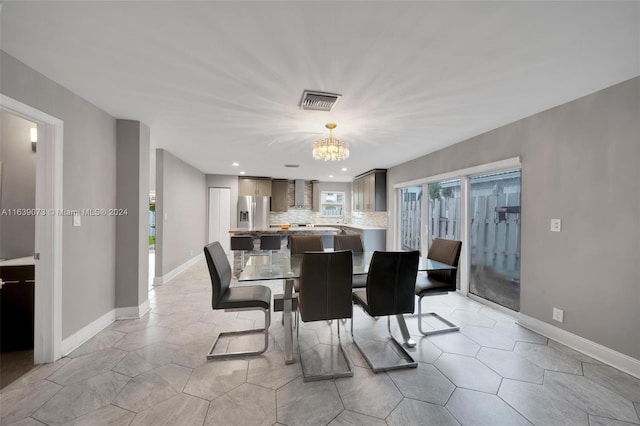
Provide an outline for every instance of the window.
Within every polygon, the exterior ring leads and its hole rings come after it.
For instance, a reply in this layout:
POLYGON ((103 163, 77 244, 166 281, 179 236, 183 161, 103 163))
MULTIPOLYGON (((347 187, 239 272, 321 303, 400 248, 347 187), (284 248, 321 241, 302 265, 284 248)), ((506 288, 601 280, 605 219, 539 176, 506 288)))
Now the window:
POLYGON ((344 192, 334 192, 322 191, 320 198, 320 210, 321 216, 325 216, 334 217, 343 215, 344 196, 344 192))

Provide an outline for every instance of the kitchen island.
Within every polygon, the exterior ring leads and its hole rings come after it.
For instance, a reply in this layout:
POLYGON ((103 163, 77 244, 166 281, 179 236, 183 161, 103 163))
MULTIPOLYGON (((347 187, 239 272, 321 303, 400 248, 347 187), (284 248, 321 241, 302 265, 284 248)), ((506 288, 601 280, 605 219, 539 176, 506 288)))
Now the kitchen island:
POLYGON ((341 231, 335 227, 317 226, 312 226, 300 227, 292 226, 287 229, 283 229, 279 227, 261 228, 257 229, 241 228, 236 228, 229 231, 230 236, 243 235, 251 235, 255 238, 259 239, 261 235, 279 235, 283 236, 298 235, 319 235, 323 236, 328 235, 334 235, 341 231))

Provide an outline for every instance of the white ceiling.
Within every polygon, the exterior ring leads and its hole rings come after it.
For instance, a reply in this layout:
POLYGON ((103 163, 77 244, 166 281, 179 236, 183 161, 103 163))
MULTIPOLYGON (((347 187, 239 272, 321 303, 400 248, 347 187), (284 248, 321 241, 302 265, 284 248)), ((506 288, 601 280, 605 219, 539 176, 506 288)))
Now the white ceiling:
POLYGON ((640 75, 640 3, 636 2, 276 2, 51 2, 4 2, 1 11, 1 49, 118 118, 140 120, 150 126, 153 146, 166 149, 206 173, 237 174, 243 169, 247 175, 345 181, 372 168, 387 168, 625 80, 640 75), (343 162, 322 162, 311 159, 312 141, 327 133, 323 125, 331 120, 339 124, 334 134, 351 142, 351 157, 343 162), (344 95, 332 113, 303 111, 298 106, 303 89, 329 91, 344 95), (298 169, 284 168, 284 164, 300 164, 298 169))

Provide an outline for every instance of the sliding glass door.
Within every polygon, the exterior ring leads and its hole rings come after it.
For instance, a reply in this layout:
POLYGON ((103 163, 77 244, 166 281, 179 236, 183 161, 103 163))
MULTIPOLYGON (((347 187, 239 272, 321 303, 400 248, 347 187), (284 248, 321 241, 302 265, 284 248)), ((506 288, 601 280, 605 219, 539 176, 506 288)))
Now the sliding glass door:
POLYGON ((520 170, 514 170, 469 177, 469 205, 470 227, 469 237, 470 261, 469 291, 473 294, 516 311, 520 310, 520 205, 521 175, 520 170))
POLYGON ((425 257, 435 238, 459 240, 463 243, 459 266, 459 289, 462 294, 476 296, 516 311, 520 311, 520 209, 521 179, 520 162, 518 158, 514 158, 418 180, 397 185, 399 208, 398 235, 399 249, 406 250, 417 249, 425 257))

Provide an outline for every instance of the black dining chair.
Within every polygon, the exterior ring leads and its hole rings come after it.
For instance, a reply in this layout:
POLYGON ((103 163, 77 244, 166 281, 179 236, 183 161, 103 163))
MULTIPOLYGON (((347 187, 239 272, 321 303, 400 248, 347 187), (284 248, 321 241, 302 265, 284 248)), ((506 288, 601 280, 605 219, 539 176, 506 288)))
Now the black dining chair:
MULTIPOLYGON (((361 237, 358 235, 334 235, 333 240, 334 250, 350 250, 354 253, 363 253, 364 249, 361 237)), ((352 288, 366 288, 367 274, 359 274, 353 276, 353 281, 352 288)))
POLYGON ((240 251, 241 257, 240 270, 243 270, 245 265, 245 251, 252 251, 254 248, 254 240, 253 236, 247 235, 242 235, 238 236, 232 236, 230 239, 230 247, 232 251, 240 251))
POLYGON ((236 287, 230 288, 231 276, 231 267, 220 242, 214 242, 204 247, 204 252, 210 274, 212 289, 212 309, 216 310, 223 309, 227 311, 252 310, 263 310, 265 315, 265 323, 264 328, 227 332, 223 332, 218 335, 207 355, 207 359, 213 359, 263 354, 267 349, 269 337, 268 331, 270 324, 271 290, 268 286, 258 285, 236 287), (264 332, 264 348, 257 351, 234 352, 213 354, 219 339, 227 336, 253 333, 264 332))
POLYGON ((291 235, 290 238, 290 253, 293 255, 303 254, 307 251, 323 251, 324 249, 321 236, 317 235, 297 235, 299 236, 291 235))
POLYGON ((419 297, 418 306, 418 327, 421 334, 426 335, 430 335, 449 332, 458 331, 460 327, 434 312, 422 313, 422 299, 427 296, 440 295, 456 291, 457 277, 457 269, 462 245, 462 241, 435 238, 427 254, 427 258, 456 267, 456 269, 450 270, 433 271, 418 276, 416 280, 415 293, 419 297), (435 317, 448 326, 439 329, 424 331, 422 323, 423 315, 435 317))
MULTIPOLYGON (((353 271, 352 256, 351 251, 343 251, 323 252, 305 252, 302 259, 299 282, 298 306, 301 320, 304 322, 352 318, 351 279, 353 271)), ((338 371, 326 371, 321 367, 319 372, 310 371, 315 366, 322 365, 322 360, 316 360, 308 365, 303 359, 304 355, 299 348, 299 325, 297 329, 298 348, 303 372, 303 382, 353 376, 351 362, 342 345, 340 337, 340 321, 335 321, 337 328, 338 345, 346 364, 346 369, 338 371)), ((335 362, 330 356, 329 363, 333 366, 335 362)))
POLYGON ((262 235, 260 238, 260 250, 269 250, 269 265, 271 269, 273 260, 273 251, 279 251, 281 248, 281 235, 262 235))
POLYGON ((375 373, 403 368, 417 368, 417 363, 394 337, 391 331, 390 315, 413 314, 415 305, 415 285, 419 261, 419 251, 393 252, 375 251, 370 262, 368 277, 365 289, 357 289, 353 291, 353 301, 362 307, 364 311, 372 317, 387 316, 388 328, 391 342, 399 355, 404 359, 405 363, 396 363, 388 365, 376 365, 355 339, 353 332, 353 320, 351 324, 351 332, 354 343, 365 359, 368 364, 375 373))

